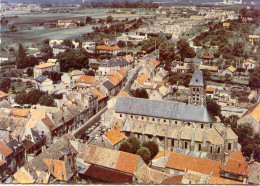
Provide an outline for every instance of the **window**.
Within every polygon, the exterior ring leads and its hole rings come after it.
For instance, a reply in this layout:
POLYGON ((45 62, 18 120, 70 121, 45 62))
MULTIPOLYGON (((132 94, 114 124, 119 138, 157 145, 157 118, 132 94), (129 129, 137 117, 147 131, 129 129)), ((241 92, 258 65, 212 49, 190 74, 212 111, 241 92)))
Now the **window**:
POLYGON ((174 140, 171 140, 171 146, 174 147, 174 140))
POLYGON ((197 88, 197 91, 199 91, 199 88, 197 88))
POLYGON ((185 141, 185 149, 187 149, 188 145, 187 141, 186 143, 185 141))
POLYGON ((133 118, 133 115, 131 115, 131 118, 133 118))
POLYGON ((122 117, 122 114, 120 114, 120 117, 122 117))
POLYGON ((148 135, 148 138, 151 139, 152 139, 153 136, 152 135, 148 135))
POLYGON ((142 115, 141 119, 143 120, 144 118, 142 115))
POLYGON ((155 121, 155 118, 152 118, 152 121, 155 121))
POLYGON ((190 123, 188 123, 188 126, 190 126, 190 123))
POLYGON ((199 100, 199 98, 196 99, 199 100))
POLYGON ((230 143, 228 143, 228 150, 231 150, 232 144, 230 143))
POLYGON ((177 121, 175 121, 175 124, 177 124, 177 121))
POLYGON ((159 137, 159 140, 162 141, 163 141, 164 138, 163 137, 159 137))
POLYGON ((211 123, 210 126, 211 130, 213 127, 213 125, 211 123))
POLYGON ((164 123, 166 123, 166 120, 164 120, 164 123))
POLYGON ((220 147, 218 147, 218 153, 220 153, 220 147))
POLYGON ((193 87, 193 91, 196 91, 195 87, 194 89, 193 87))
POLYGON ((203 123, 202 125, 201 123, 201 129, 205 128, 204 127, 203 123))
POLYGON ((201 151, 201 144, 199 144, 198 147, 198 151, 201 151))

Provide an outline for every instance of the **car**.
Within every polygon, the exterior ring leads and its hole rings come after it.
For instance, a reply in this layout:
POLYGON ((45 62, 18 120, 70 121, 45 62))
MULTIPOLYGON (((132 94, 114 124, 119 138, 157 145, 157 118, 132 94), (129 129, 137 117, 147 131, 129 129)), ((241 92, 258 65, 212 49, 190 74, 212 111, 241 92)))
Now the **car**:
POLYGON ((84 133, 88 134, 91 133, 91 132, 92 131, 88 130, 84 133))
POLYGON ((96 140, 100 137, 99 136, 97 133, 95 136, 95 140, 96 140))

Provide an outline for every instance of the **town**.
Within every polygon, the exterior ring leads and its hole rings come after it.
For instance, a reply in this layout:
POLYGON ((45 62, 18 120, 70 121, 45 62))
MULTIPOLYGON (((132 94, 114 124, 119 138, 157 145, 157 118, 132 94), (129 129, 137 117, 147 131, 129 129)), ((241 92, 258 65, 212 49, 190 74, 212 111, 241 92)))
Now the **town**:
POLYGON ((150 1, 99 1, 69 0, 65 2, 52 0, 47 3, 28 0, 6 0, 1 2, 0 107, 0 183, 15 184, 197 184, 260 184, 260 2, 248 0, 190 1, 181 0, 156 2, 150 1))

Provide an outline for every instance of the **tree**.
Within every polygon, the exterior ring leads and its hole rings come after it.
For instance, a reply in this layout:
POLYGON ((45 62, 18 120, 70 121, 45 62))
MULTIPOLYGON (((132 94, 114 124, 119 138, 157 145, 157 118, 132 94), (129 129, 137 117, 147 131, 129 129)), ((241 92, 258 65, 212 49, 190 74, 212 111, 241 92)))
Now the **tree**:
POLYGON ((61 71, 66 72, 68 72, 69 69, 79 69, 79 70, 83 68, 87 68, 88 66, 88 59, 89 55, 84 49, 80 48, 75 48, 77 49, 71 49, 68 51, 63 53, 59 53, 57 57, 57 58, 60 63, 60 67, 61 71))
POLYGON ((219 116, 220 118, 221 114, 221 107, 217 104, 218 103, 211 98, 210 97, 206 97, 206 101, 207 109, 212 115, 213 113, 213 116, 219 116))
POLYGON ((145 147, 141 147, 140 150, 139 148, 136 154, 141 156, 141 157, 147 165, 149 163, 151 159, 151 155, 149 149, 145 147))
POLYGON ((53 50, 49 45, 44 45, 43 47, 42 45, 41 52, 45 53, 44 54, 43 58, 44 56, 44 60, 48 60, 49 58, 53 58, 54 57, 53 50))
POLYGON ((16 58, 16 64, 18 69, 23 67, 24 65, 24 60, 26 56, 25 50, 22 44, 20 42, 19 46, 18 51, 16 58))
POLYGON ((136 154, 137 150, 141 147, 141 143, 139 139, 138 139, 134 136, 130 136, 127 140, 128 144, 129 143, 131 147, 131 153, 136 154))
POLYGON ((86 75, 91 76, 95 76, 95 71, 91 70, 88 70, 86 73, 86 75))
POLYGON ((34 66, 39 64, 39 62, 37 58, 33 56, 27 56, 24 58, 23 65, 20 67, 24 68, 29 67, 34 67, 34 66))
POLYGON ((8 93, 8 91, 11 85, 12 80, 9 78, 5 78, 4 80, 3 78, 0 84, 0 90, 4 92, 8 93))
POLYGON ((26 73, 28 76, 32 76, 33 74, 33 69, 31 68, 27 68, 26 73))
POLYGON ((238 137, 238 141, 241 145, 242 147, 242 151, 245 156, 250 157, 254 152, 254 150, 256 146, 255 141, 253 139, 254 130, 251 124, 247 123, 239 125, 237 128, 234 128, 234 132, 236 133, 238 137))
POLYGON ((89 16, 86 17, 86 22, 87 24, 91 22, 92 20, 93 19, 89 16))
POLYGON ((132 153, 131 148, 132 150, 132 148, 129 142, 125 141, 120 145, 119 150, 120 151, 127 152, 128 153, 132 153))
POLYGON ((24 91, 20 91, 16 94, 15 99, 15 101, 16 103, 21 105, 26 104, 30 101, 28 101, 29 99, 29 97, 27 93, 23 90, 24 91))
POLYGON ((71 48, 75 48, 75 47, 71 40, 67 39, 65 40, 64 40, 62 44, 66 46, 69 46, 71 48))
POLYGON ((143 98, 148 99, 149 96, 146 90, 147 89, 142 88, 138 88, 136 89, 132 89, 128 91, 135 97, 139 98, 143 98))
POLYGON ((39 100, 39 104, 47 106, 54 106, 54 100, 51 96, 47 95, 43 95, 39 100))
POLYGON ((191 48, 187 40, 183 39, 182 39, 178 41, 177 44, 177 48, 179 51, 177 52, 181 55, 181 59, 182 61, 186 58, 193 58, 197 55, 196 54, 193 48, 191 48))
POLYGON ((249 83, 250 88, 255 89, 259 89, 260 87, 260 65, 258 65, 254 68, 253 72, 251 72, 249 76, 250 76, 249 83))
POLYGON ((113 22, 113 18, 110 14, 106 19, 107 23, 112 23, 113 22))
POLYGON ((122 48, 126 46, 126 45, 125 41, 119 40, 117 44, 118 47, 122 48))
POLYGON ((152 141, 147 141, 149 142, 145 142, 141 145, 144 147, 148 148, 150 152, 151 159, 152 159, 158 154, 159 150, 158 144, 156 142, 152 141))
POLYGON ((27 94, 28 94, 28 102, 25 104, 30 104, 34 105, 39 103, 39 99, 45 94, 43 92, 34 88, 35 89, 31 89, 27 94))
POLYGON ((47 38, 48 39, 43 40, 43 44, 45 45, 49 45, 49 41, 51 41, 47 38))

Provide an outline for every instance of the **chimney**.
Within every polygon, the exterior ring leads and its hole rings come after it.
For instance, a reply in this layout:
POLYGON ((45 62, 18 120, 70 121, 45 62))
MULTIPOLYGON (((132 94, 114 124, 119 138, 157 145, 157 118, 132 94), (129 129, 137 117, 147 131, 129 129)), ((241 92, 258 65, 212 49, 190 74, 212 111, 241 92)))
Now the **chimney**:
POLYGON ((49 169, 50 173, 50 174, 54 175, 54 166, 52 161, 51 160, 50 167, 50 171, 49 169))

